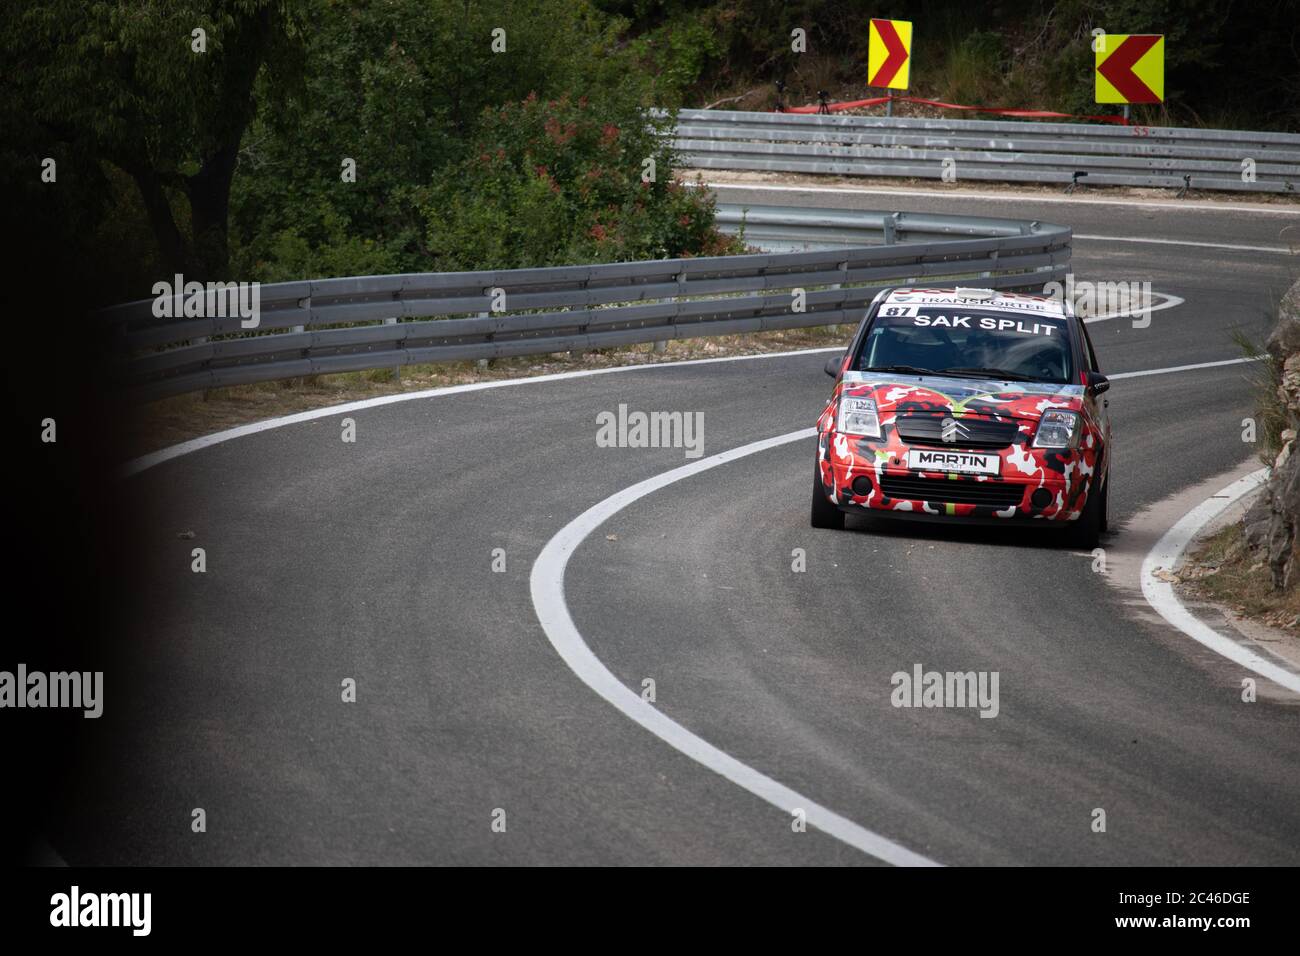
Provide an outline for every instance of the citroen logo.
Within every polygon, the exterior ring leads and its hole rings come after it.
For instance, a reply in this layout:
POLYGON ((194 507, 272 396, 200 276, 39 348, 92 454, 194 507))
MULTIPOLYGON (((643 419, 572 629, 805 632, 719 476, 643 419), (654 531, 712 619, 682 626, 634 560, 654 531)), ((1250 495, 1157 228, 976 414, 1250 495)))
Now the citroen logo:
POLYGON ((959 439, 968 436, 968 430, 955 419, 951 417, 945 417, 941 423, 941 438, 944 443, 953 443, 959 439))

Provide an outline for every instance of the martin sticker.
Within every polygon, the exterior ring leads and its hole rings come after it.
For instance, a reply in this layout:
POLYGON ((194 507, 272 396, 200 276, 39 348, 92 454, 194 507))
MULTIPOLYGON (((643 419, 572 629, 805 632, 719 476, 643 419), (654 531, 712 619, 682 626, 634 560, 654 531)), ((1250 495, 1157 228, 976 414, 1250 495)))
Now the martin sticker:
POLYGON ((985 475, 999 475, 999 455, 964 452, 917 449, 911 449, 907 456, 907 464, 910 469, 930 472, 985 475))

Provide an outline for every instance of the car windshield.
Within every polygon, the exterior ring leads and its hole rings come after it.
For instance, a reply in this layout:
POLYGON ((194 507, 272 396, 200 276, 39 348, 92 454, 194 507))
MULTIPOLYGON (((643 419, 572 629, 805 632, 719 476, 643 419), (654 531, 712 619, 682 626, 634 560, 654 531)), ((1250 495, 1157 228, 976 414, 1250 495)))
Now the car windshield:
POLYGON ((858 371, 883 371, 917 375, 929 374, 1011 381, 1029 381, 1065 384, 1072 380, 1071 350, 1066 320, 1060 317, 948 306, 885 305, 879 310, 852 367, 858 371))

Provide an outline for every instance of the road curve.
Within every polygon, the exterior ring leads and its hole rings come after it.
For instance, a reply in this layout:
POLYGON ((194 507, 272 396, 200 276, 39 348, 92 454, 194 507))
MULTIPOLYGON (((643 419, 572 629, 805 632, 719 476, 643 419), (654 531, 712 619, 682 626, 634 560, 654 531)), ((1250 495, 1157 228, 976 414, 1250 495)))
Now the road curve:
MULTIPOLYGON (((147 560, 138 573, 138 635, 119 667, 130 687, 91 729, 96 757, 77 796, 42 821, 51 843, 70 863, 488 863, 879 864, 881 859, 814 827, 795 833, 790 814, 697 762, 613 709, 566 666, 539 626, 528 583, 534 559, 573 517, 624 488, 683 464, 683 450, 597 448, 596 414, 618 408, 703 412, 705 456, 810 427, 829 389, 820 355, 807 354, 579 377, 397 402, 353 412, 358 440, 346 444, 332 415, 259 432, 161 463, 122 484, 147 560), (206 548, 208 572, 190 572, 192 547, 206 548), (207 811, 207 833, 190 831, 194 807, 207 811), (356 703, 340 700, 343 679, 357 681, 356 703), (505 571, 492 571, 494 548, 505 549, 505 571)), ((568 556, 566 609, 593 654, 632 693, 654 679, 657 710, 733 759, 917 855, 944 864, 1297 864, 1300 850, 1300 709, 1286 699, 1241 704, 1237 668, 1187 651, 1187 642, 1092 573, 1090 560, 1039 535, 879 525, 852 518, 845 533, 812 531, 807 524, 811 439, 773 447, 685 478, 619 509, 568 556), (889 675, 919 663, 928 669, 999 671, 1000 715, 891 707, 889 675), (793 549, 805 549, 807 572, 791 571, 793 549), (1091 831, 1094 809, 1106 810, 1107 832, 1091 831)), ((1092 326, 1104 371, 1137 372, 1236 358, 1231 331, 1263 332, 1270 294, 1293 279, 1293 257, 1221 246, 1281 247, 1300 216, 1044 203, 1007 197, 995 201, 909 198, 906 207, 1063 221, 1080 233, 1202 243, 1078 241, 1073 259, 1080 278, 1151 280, 1156 291, 1185 299, 1140 330, 1121 318, 1092 326)), ((1110 392, 1115 439, 1112 545, 1139 508, 1228 469, 1250 456, 1239 424, 1252 408, 1246 365, 1124 378, 1110 392)), ((880 207, 880 196, 733 194, 727 200, 880 207)))

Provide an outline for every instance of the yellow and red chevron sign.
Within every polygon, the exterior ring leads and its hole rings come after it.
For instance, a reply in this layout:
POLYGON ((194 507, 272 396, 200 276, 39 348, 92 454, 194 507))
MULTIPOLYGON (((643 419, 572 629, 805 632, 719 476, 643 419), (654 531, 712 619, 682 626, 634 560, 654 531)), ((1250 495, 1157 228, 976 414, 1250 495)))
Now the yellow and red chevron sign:
POLYGON ((868 86, 906 90, 909 86, 910 74, 910 50, 912 38, 912 23, 908 21, 880 19, 870 19, 868 62, 868 86))
POLYGON ((1164 102, 1164 35, 1133 35, 1103 34, 1095 44, 1095 98, 1097 103, 1147 104, 1164 102))

